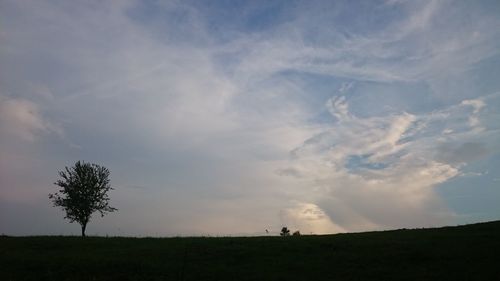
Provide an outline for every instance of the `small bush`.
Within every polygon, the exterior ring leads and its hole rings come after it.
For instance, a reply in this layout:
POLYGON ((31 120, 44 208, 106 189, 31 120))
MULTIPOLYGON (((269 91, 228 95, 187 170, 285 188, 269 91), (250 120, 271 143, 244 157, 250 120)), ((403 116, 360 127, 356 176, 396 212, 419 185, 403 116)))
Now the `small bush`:
POLYGON ((280 236, 290 236, 290 231, 287 227, 284 227, 281 229, 280 236))

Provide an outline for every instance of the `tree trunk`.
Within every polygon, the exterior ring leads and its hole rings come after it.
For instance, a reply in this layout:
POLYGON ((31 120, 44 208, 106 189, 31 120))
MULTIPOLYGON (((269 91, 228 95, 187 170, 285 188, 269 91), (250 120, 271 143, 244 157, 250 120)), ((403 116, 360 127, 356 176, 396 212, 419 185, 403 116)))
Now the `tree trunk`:
POLYGON ((85 235, 86 224, 82 224, 81 226, 81 230, 82 238, 86 236, 85 235))

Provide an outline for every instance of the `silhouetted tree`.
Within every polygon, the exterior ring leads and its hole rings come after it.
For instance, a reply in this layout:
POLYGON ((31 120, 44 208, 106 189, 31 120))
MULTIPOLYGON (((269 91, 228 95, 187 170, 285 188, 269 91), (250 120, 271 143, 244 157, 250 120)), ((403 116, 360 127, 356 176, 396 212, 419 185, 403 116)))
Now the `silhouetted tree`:
POLYGON ((110 181, 109 177, 110 173, 107 168, 98 165, 77 161, 73 167, 65 167, 65 170, 59 172, 61 179, 57 180, 54 184, 60 187, 59 193, 49 194, 49 197, 52 201, 55 207, 60 206, 66 213, 65 218, 69 219, 71 223, 77 221, 81 226, 81 231, 82 237, 85 237, 85 229, 91 217, 94 212, 99 212, 103 217, 105 213, 118 210, 108 205, 109 199, 108 192, 113 189, 110 185, 110 181))
POLYGON ((298 230, 292 233, 294 234, 291 235, 296 236, 300 236, 301 234, 299 230, 298 230))
POLYGON ((290 231, 287 227, 284 227, 281 229, 280 236, 290 236, 290 231))

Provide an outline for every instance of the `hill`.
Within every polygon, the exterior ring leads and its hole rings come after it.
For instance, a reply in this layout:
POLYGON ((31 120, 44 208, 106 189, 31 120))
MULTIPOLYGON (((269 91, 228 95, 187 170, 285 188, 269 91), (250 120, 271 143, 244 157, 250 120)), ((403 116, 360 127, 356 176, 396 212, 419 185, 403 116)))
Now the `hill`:
POLYGON ((429 229, 400 230, 330 235, 317 235, 294 237, 238 237, 216 238, 119 238, 89 237, 85 239, 74 237, 41 236, 37 237, 0 237, 0 280, 7 280, 500 280, 500 221, 469 225, 429 229))

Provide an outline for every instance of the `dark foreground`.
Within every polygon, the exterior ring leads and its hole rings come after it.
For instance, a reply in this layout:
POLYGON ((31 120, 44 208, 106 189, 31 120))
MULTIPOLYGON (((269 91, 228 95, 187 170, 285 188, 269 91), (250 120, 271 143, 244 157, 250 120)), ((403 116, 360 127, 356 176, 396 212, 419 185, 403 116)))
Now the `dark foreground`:
POLYGON ((292 237, 218 238, 109 238, 92 237, 84 239, 77 237, 0 237, 0 280, 500 280, 500 221, 463 226, 432 229, 402 230, 366 233, 292 237))

